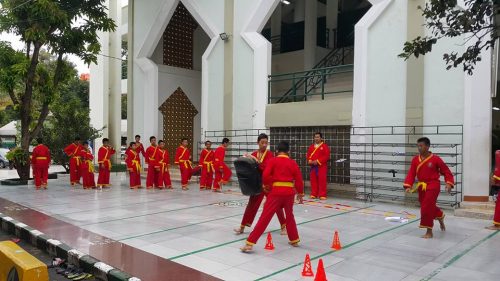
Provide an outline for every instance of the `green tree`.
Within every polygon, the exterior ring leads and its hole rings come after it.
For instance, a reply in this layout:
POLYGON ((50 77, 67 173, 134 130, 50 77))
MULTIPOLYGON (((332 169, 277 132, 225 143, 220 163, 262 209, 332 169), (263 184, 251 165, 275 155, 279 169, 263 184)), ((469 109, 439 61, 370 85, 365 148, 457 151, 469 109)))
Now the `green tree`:
POLYGON ((61 97, 55 101, 52 107, 52 116, 48 117, 47 121, 42 131, 42 136, 47 146, 49 147, 54 164, 60 164, 69 172, 69 159, 63 151, 64 147, 77 136, 83 139, 94 139, 100 136, 100 131, 93 128, 90 124, 90 119, 89 115, 90 109, 83 104, 78 93, 71 90, 71 84, 62 91, 61 97))
POLYGON ((432 47, 440 40, 444 38, 453 38, 465 36, 465 44, 474 39, 474 43, 467 46, 464 52, 452 52, 443 54, 443 58, 447 65, 447 70, 462 65, 464 71, 471 75, 477 62, 481 61, 481 52, 493 47, 496 39, 500 36, 497 31, 498 25, 494 18, 500 14, 499 9, 500 0, 464 0, 464 9, 457 7, 457 0, 429 0, 423 8, 419 7, 425 20, 425 26, 431 31, 430 35, 422 37, 418 37, 404 44, 403 52, 399 56, 405 59, 405 60, 413 56, 418 57, 426 54, 432 51, 432 47))
MULTIPOLYGON (((4 85, 5 77, 0 79, 3 88, 14 83, 15 86, 9 95, 20 116, 21 148, 27 156, 30 143, 39 133, 49 113, 50 107, 60 91, 61 85, 71 77, 68 72, 69 68, 64 59, 65 55, 74 54, 87 63, 96 62, 101 47, 98 41, 98 31, 114 31, 116 26, 113 20, 108 18, 103 0, 0 0, 1 7, 0 14, 0 32, 8 32, 18 35, 25 44, 24 59, 19 58, 19 52, 15 52, 15 60, 7 66, 17 74, 15 81, 10 84, 4 85), (52 72, 40 63, 40 53, 44 47, 56 57, 55 68, 52 72)), ((27 179, 29 175, 29 162, 23 160, 21 165, 17 165, 17 170, 21 179, 27 179)), ((0 57, 5 56, 0 49, 0 57)), ((13 52, 5 48, 4 52, 13 52)), ((0 65, 1 69, 6 65, 0 65)))

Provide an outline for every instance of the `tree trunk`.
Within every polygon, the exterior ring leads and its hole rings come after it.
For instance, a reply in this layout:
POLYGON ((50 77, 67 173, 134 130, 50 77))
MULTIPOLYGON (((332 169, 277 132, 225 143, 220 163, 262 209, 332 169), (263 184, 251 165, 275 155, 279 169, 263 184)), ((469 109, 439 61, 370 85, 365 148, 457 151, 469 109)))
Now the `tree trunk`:
MULTIPOLYGON (((20 106, 21 136, 21 148, 25 153, 26 156, 29 155, 29 147, 32 137, 29 130, 32 117, 32 105, 33 87, 36 69, 38 62, 39 55, 41 44, 35 42, 32 56, 30 65, 27 74, 25 83, 26 85, 25 91, 23 95, 20 100, 21 102, 20 106)), ((16 163, 16 168, 19 176, 21 180, 29 180, 29 168, 30 170, 29 156, 25 163, 16 163)))

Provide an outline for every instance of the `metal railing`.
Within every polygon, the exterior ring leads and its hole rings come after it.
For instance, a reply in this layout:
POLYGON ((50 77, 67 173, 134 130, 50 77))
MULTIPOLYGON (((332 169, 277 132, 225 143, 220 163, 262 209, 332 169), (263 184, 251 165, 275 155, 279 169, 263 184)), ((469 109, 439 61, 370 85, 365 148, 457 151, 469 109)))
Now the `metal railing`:
MULTIPOLYGON (((314 66, 312 70, 304 71, 303 77, 292 81, 292 86, 282 95, 278 97, 269 98, 269 103, 275 102, 273 103, 280 103, 289 102, 292 100, 288 98, 293 95, 297 93, 297 89, 301 89, 305 88, 304 93, 304 98, 313 91, 319 83, 307 86, 307 82, 308 83, 307 79, 309 75, 313 75, 317 69, 328 68, 335 66, 344 65, 347 57, 352 55, 354 51, 354 46, 349 46, 351 47, 336 48, 331 51, 321 60, 314 66)), ((268 85, 268 93, 269 97, 273 97, 271 90, 272 90, 271 85, 273 78, 278 75, 270 75, 268 85)), ((346 38, 354 38, 354 31, 346 38)), ((282 75, 287 75, 285 74, 279 74, 282 75)))
MULTIPOLYGON (((416 194, 406 194, 402 186, 412 159, 417 153, 416 140, 423 136, 429 137, 432 143, 431 148, 432 152, 441 157, 451 170, 455 178, 456 186, 450 195, 442 190, 438 203, 441 207, 458 207, 462 201, 462 172, 463 127, 459 125, 438 125, 434 126, 392 126, 370 127, 331 126, 303 127, 276 127, 268 129, 217 131, 205 132, 205 138, 212 141, 214 150, 226 136, 232 140, 226 155, 226 162, 231 166, 234 159, 246 153, 257 149, 257 136, 264 131, 270 138, 270 149, 274 150, 277 143, 283 140, 290 141, 290 155, 299 165, 303 174, 304 180, 309 180, 309 167, 306 160, 306 152, 313 139, 313 133, 320 130, 331 151, 331 158, 328 164, 328 183, 337 186, 333 189, 334 194, 346 193, 349 197, 369 201, 390 201, 406 203, 414 203, 418 201, 416 194)), ((199 142, 196 152, 198 158, 203 144, 199 142)))
POLYGON ((353 65, 341 65, 315 69, 308 71, 296 72, 283 74, 271 75, 269 76, 268 87, 268 104, 303 101, 307 101, 309 97, 320 96, 323 101, 326 95, 335 94, 348 92, 352 92, 352 87, 334 91, 325 91, 325 86, 328 80, 335 80, 335 77, 344 73, 353 73, 353 65), (273 84, 276 85, 283 86, 284 82, 287 88, 290 83, 291 85, 290 89, 283 95, 273 96, 273 84))

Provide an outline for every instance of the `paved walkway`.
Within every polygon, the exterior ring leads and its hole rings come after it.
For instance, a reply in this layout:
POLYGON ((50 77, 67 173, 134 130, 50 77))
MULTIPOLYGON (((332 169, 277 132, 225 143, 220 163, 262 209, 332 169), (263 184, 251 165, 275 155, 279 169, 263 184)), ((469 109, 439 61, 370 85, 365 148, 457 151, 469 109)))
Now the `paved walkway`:
MULTIPOLYGON (((257 243, 254 254, 244 254, 239 251, 245 240, 247 234, 236 236, 231 229, 239 225, 247 199, 236 190, 227 190, 221 194, 200 190, 193 183, 188 191, 181 191, 178 187, 172 191, 158 190, 131 190, 127 188, 128 180, 124 174, 112 173, 113 188, 104 190, 86 190, 68 187, 68 176, 60 176, 58 180, 50 180, 48 191, 35 191, 32 186, 13 187, 0 185, 0 197, 19 204, 4 204, 0 211, 14 217, 25 209, 34 210, 72 226, 65 232, 52 227, 53 235, 74 247, 111 263, 122 263, 116 266, 135 275, 130 269, 133 264, 142 264, 141 260, 121 252, 116 252, 116 243, 154 255, 158 261, 171 261, 224 280, 301 280, 302 265, 306 253, 310 254, 315 272, 319 257, 323 260, 329 280, 493 280, 500 280, 500 234, 483 229, 491 222, 455 217, 447 212, 447 232, 440 232, 436 227, 434 240, 419 239, 424 230, 418 229, 418 209, 396 205, 346 200, 330 199, 325 202, 307 201, 302 205, 295 205, 295 214, 302 242, 298 249, 287 245, 287 238, 279 235, 277 222, 274 218, 268 230, 272 231, 275 251, 264 251, 265 235, 257 243), (335 229, 339 231, 343 249, 337 252, 329 250, 335 229), (385 222, 386 216, 407 216, 410 221, 405 224, 385 222)), ((37 228, 43 231, 44 224, 36 219, 37 228)), ((160 270, 159 266, 149 265, 148 271, 160 270)), ((139 275, 144 280, 155 280, 139 275)))

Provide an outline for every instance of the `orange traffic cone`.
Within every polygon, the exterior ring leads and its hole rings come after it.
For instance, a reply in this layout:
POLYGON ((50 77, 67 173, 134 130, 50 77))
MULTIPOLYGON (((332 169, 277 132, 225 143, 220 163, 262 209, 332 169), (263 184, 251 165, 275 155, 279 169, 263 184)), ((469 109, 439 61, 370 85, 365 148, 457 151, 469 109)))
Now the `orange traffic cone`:
POLYGON ((272 239, 271 233, 269 232, 267 236, 267 238, 265 248, 267 250, 273 250, 275 249, 272 239))
POLYGON ((316 281, 327 281, 325 270, 324 268, 322 259, 319 259, 318 266, 315 279, 313 280, 316 281))
POLYGON ((331 248, 336 250, 340 250, 342 248, 339 238, 338 231, 335 231, 333 242, 331 248))
POLYGON ((305 277, 313 277, 314 275, 312 268, 309 254, 306 254, 303 268, 302 272, 302 276, 305 277))

